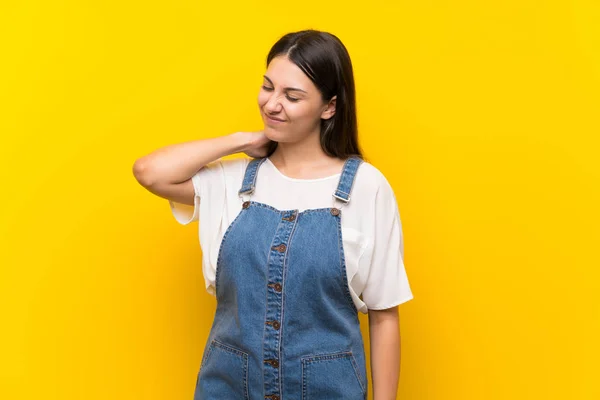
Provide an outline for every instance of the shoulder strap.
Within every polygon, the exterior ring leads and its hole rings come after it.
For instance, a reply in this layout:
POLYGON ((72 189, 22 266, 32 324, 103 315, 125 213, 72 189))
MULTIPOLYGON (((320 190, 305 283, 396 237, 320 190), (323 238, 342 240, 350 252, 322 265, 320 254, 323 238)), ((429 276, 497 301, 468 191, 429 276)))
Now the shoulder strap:
POLYGON ((344 165, 339 181, 337 188, 332 196, 346 203, 350 202, 350 195, 358 168, 363 161, 360 157, 356 156, 352 156, 347 159, 344 165))
POLYGON ((242 194, 250 194, 254 192, 255 186, 256 181, 257 171, 260 166, 266 159, 266 157, 262 158, 255 158, 251 160, 247 166, 241 188, 238 193, 241 197, 242 194))

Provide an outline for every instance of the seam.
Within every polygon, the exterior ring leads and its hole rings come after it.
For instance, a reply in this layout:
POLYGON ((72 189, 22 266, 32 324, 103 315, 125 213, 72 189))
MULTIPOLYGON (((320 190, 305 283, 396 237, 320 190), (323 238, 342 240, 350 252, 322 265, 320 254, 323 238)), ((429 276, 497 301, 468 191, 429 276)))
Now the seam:
MULTIPOLYGON (((269 280, 270 260, 273 246, 276 235, 274 234, 271 242, 269 248, 266 265, 266 274, 267 278, 265 294, 265 311, 263 314, 263 338, 261 342, 261 349, 262 347, 260 358, 264 360, 265 352, 264 347, 266 341, 267 329, 267 309, 266 305, 268 304, 269 288, 268 284, 269 280)), ((260 205, 261 203, 250 201, 251 205, 260 205)), ((263 384, 263 399, 266 394, 263 384)), ((262 369, 264 369, 264 362, 263 360, 262 369)), ((270 206, 265 208, 271 208, 270 206)))
POLYGON ((355 374, 358 380, 362 390, 364 396, 365 393, 366 395, 366 389, 364 385, 363 386, 363 381, 362 374, 359 372, 358 365, 355 359, 354 354, 350 353, 350 360, 355 372, 355 374))
POLYGON ((307 398, 308 375, 307 368, 310 363, 317 363, 342 359, 346 359, 350 362, 355 374, 355 377, 361 389, 363 396, 366 394, 366 390, 362 376, 358 369, 358 365, 351 350, 345 350, 332 353, 316 354, 303 356, 301 357, 302 371, 302 389, 303 387, 302 399, 306 400, 307 398))
POLYGON ((217 347, 234 355, 239 357, 242 364, 243 374, 243 382, 244 399, 247 400, 249 399, 248 384, 248 361, 249 353, 231 345, 225 344, 221 342, 214 338, 211 342, 211 354, 213 348, 217 347))
POLYGON ((209 345, 206 350, 202 360, 201 363, 201 368, 204 367, 210 356, 213 348, 213 344, 211 340, 211 344, 210 342, 209 345))
POLYGON ((306 400, 306 396, 307 380, 308 378, 306 373, 305 370, 306 364, 305 366, 305 361, 303 358, 301 362, 302 368, 302 400, 306 400))
POLYGON ((350 201, 350 194, 356 180, 356 176, 359 168, 364 161, 358 157, 350 157, 346 162, 344 166, 344 172, 348 172, 346 174, 342 173, 342 176, 334 194, 334 196, 341 200, 348 202, 350 201), (349 179, 350 185, 347 193, 340 189, 349 179), (343 199, 335 195, 338 193, 342 193, 347 195, 348 199, 343 199), (356 160, 356 165, 350 165, 351 160, 356 160))
POLYGON ((220 268, 222 261, 223 254, 222 251, 225 242, 233 228, 235 226, 246 210, 242 209, 231 223, 225 232, 220 244, 218 253, 216 269, 215 276, 215 297, 219 298, 218 297, 218 279, 220 275, 220 268))
POLYGON ((242 183, 241 187, 238 192, 238 195, 241 195, 245 193, 253 193, 253 186, 251 182, 249 182, 255 173, 256 169, 257 169, 256 164, 255 158, 253 158, 247 165, 243 174, 242 183))
POLYGON ((242 182, 242 186, 238 192, 238 195, 248 194, 248 195, 253 193, 256 185, 256 181, 258 173, 260 167, 267 158, 253 158, 248 164, 246 168, 242 182), (244 190, 247 186, 249 189, 244 190), (247 182, 248 179, 251 182, 247 182))
POLYGON ((214 347, 218 347, 224 350, 237 355, 240 356, 248 357, 248 352, 247 352, 236 347, 228 344, 223 343, 216 339, 212 339, 212 344, 214 347))
POLYGON ((249 396, 248 379, 248 356, 245 356, 243 360, 244 360, 244 390, 245 400, 249 400, 249 396))
POLYGON ((352 352, 348 350, 340 350, 335 352, 325 353, 318 353, 305 355, 301 357, 302 361, 308 363, 312 362, 316 362, 324 360, 330 360, 345 357, 352 352))
POLYGON ((351 192, 353 188, 354 184, 356 180, 356 176, 359 168, 363 162, 364 161, 359 158, 355 158, 357 159, 357 163, 354 169, 352 177, 352 180, 350 184, 349 192, 351 192))
MULTIPOLYGON (((288 238, 288 245, 284 257, 283 264, 281 300, 281 321, 279 347, 279 354, 281 357, 282 350, 282 346, 284 334, 285 306, 285 283, 287 274, 288 258, 287 256, 291 246, 293 243, 293 237, 297 227, 299 218, 299 215, 297 215, 292 227, 292 229, 288 238)), ((283 369, 283 362, 281 362, 279 366, 280 378, 279 382, 280 388, 280 393, 283 393, 282 387, 283 375, 282 371, 283 369)))
MULTIPOLYGON (((261 207, 268 209, 280 214, 284 214, 282 213, 297 211, 296 209, 288 209, 284 210, 276 208, 268 204, 250 200, 250 203, 255 205, 261 207)), ((321 208, 316 208, 308 209, 301 211, 297 213, 297 217, 303 214, 306 214, 318 212, 330 212, 333 207, 323 207, 321 208)))

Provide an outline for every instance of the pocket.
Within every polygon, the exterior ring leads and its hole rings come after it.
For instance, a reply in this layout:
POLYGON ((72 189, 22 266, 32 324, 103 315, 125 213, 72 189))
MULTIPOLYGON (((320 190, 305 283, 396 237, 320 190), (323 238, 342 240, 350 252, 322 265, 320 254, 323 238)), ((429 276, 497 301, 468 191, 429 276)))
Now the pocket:
POLYGON ((202 361, 197 381, 196 388, 195 399, 249 399, 248 392, 248 353, 232 346, 225 344, 213 339, 210 343, 202 361))
POLYGON ((326 399, 331 400, 364 400, 367 398, 365 389, 366 385, 361 377, 361 373, 351 351, 326 354, 306 356, 302 358, 302 371, 303 391, 302 400, 326 399))

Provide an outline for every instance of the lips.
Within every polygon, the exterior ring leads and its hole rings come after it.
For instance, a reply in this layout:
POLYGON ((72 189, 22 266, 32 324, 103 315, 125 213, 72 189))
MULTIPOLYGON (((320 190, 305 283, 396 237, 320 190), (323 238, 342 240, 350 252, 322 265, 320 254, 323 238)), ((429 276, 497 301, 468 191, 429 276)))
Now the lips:
POLYGON ((284 120, 269 116, 270 115, 265 115, 268 116, 266 117, 275 121, 284 122, 284 120))

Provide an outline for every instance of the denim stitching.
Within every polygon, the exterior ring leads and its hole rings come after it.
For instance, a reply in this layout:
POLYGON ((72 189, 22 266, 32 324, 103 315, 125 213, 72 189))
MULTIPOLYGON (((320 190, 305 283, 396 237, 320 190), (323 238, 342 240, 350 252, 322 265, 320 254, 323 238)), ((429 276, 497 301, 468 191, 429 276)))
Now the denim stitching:
POLYGON ((302 400, 306 400, 306 395, 307 389, 306 391, 307 383, 307 377, 305 371, 305 361, 303 358, 301 362, 302 370, 301 378, 302 380, 302 400))
POLYGON ((233 228, 237 223, 245 210, 242 208, 238 214, 234 219, 226 230, 220 244, 218 253, 216 270, 215 275, 215 294, 219 293, 218 292, 218 278, 220 274, 220 267, 222 260, 222 250, 225 242, 229 234, 233 228))
POLYGON ((212 339, 212 344, 214 347, 218 347, 231 353, 233 353, 239 356, 248 356, 248 352, 245 351, 231 345, 227 344, 225 344, 216 339, 212 339))
MULTIPOLYGON (((250 200, 251 204, 271 210, 279 214, 284 214, 282 213, 297 211, 296 209, 286 209, 284 210, 276 208, 268 204, 250 200)), ((333 207, 323 207, 321 208, 317 208, 307 209, 303 211, 297 213, 297 217, 303 214, 306 214, 318 212, 330 212, 333 207)))
POLYGON ((336 193, 340 191, 340 189, 345 182, 345 181, 347 174, 348 166, 351 159, 351 157, 346 160, 342 169, 342 172, 336 189, 336 193))
MULTIPOLYGON (((249 400, 248 385, 248 353, 240 349, 230 345, 225 344, 215 339, 213 339, 210 347, 217 347, 223 350, 235 355, 239 357, 242 364, 244 379, 243 377, 244 396, 245 400, 249 400)), ((211 353, 213 349, 211 348, 211 353)))
MULTIPOLYGON (((352 161, 354 157, 350 157, 345 161, 340 179, 336 188, 335 194, 341 193, 345 194, 349 196, 349 194, 341 190, 341 188, 346 186, 349 178, 349 175, 353 175, 352 168, 353 168, 352 163, 352 161)), ((343 199, 346 200, 348 199, 343 199)))
POLYGON ((329 359, 335 359, 346 356, 351 353, 350 351, 346 350, 340 350, 342 351, 338 351, 330 353, 321 353, 305 355, 301 357, 302 360, 308 363, 309 362, 319 361, 329 359))
POLYGON ((363 396, 367 393, 362 381, 362 374, 359 373, 357 364, 354 358, 352 351, 340 351, 340 352, 311 355, 301 357, 302 371, 301 380, 302 378, 302 400, 308 400, 307 396, 308 376, 307 366, 311 363, 316 363, 326 361, 331 361, 344 358, 349 360, 355 373, 355 377, 361 389, 363 396))
POLYGON ((257 174, 258 176, 258 171, 261 166, 266 159, 266 157, 259 159, 253 171, 253 173, 251 187, 251 192, 253 192, 255 188, 256 184, 257 174))
POLYGON ((256 176, 256 172, 258 168, 256 158, 250 161, 246 167, 246 168, 242 182, 242 186, 238 192, 238 196, 244 193, 253 192, 253 186, 250 181, 253 180, 253 176, 256 176))
POLYGON ((249 400, 249 396, 248 379, 248 357, 246 354, 244 357, 244 365, 243 363, 244 369, 244 390, 245 400, 249 400))
MULTIPOLYGON (((281 326, 284 326, 283 322, 284 304, 283 302, 284 298, 284 290, 282 286, 281 309, 281 320, 282 322, 280 326, 278 345, 278 359, 281 360, 281 351, 283 335, 281 326)), ((282 379, 281 370, 283 362, 280 362, 278 367, 279 377, 279 392, 282 393, 282 379)), ((287 255, 289 250, 289 246, 286 246, 285 253, 278 255, 283 258, 282 263, 285 272, 285 264, 287 259, 287 255)), ((288 237, 287 243, 289 244, 291 243, 291 239, 292 238, 288 237)), ((285 284, 284 275, 282 272, 282 283, 283 281, 285 284)))
POLYGON ((351 193, 353 187, 356 180, 356 175, 360 166, 362 165, 363 161, 360 159, 358 159, 356 166, 355 165, 352 177, 352 182, 351 180, 350 185, 349 192, 351 193))
POLYGON ((363 381, 362 374, 359 372, 358 365, 352 353, 350 353, 350 360, 354 369, 356 375, 360 385, 362 389, 363 395, 366 394, 366 389, 364 385, 363 386, 363 381))
POLYGON ((205 365, 209 358, 211 354, 213 347, 213 343, 211 342, 205 352, 203 359, 201 363, 201 368, 205 365))
POLYGON ((350 201, 350 195, 355 181, 355 177, 358 169, 363 162, 363 160, 358 157, 353 156, 348 159, 344 165, 343 172, 333 197, 335 197, 346 202, 350 201), (343 191, 342 188, 344 188, 349 185, 348 192, 343 191))
MULTIPOLYGON (((281 316, 281 320, 279 348, 279 353, 281 356, 282 348, 284 323, 285 309, 285 281, 287 270, 287 260, 288 262, 287 254, 289 250, 289 245, 286 250, 283 266, 282 283, 283 283, 282 287, 281 308, 282 309, 281 316)), ((298 225, 299 216, 297 216, 294 222, 287 242, 291 245, 294 234, 298 225)), ((282 371, 283 369, 283 363, 280 363, 280 393, 283 393, 282 387, 283 375, 282 371)))
POLYGON ((241 195, 245 193, 249 194, 254 192, 258 171, 260 167, 267 158, 256 158, 251 160, 247 166, 245 171, 241 189, 238 191, 238 195, 241 195))
MULTIPOLYGON (((263 333, 263 339, 261 342, 261 349, 262 347, 261 358, 265 357, 264 356, 264 346, 266 341, 265 337, 267 330, 266 326, 267 316, 266 307, 264 314, 263 333)), ((274 235, 270 245, 267 259, 266 268, 268 277, 268 273, 272 250, 271 250, 274 244, 275 236, 274 235)), ((265 305, 268 304, 269 287, 267 286, 265 293, 265 305)), ((251 204, 260 205, 262 204, 251 201, 251 204)), ((265 395, 264 384, 262 388, 263 392, 263 398, 265 395)), ((268 278, 267 279, 267 284, 268 285, 268 278)), ((263 366, 264 369, 264 363, 263 366)), ((283 288, 282 291, 283 293, 283 288)))

